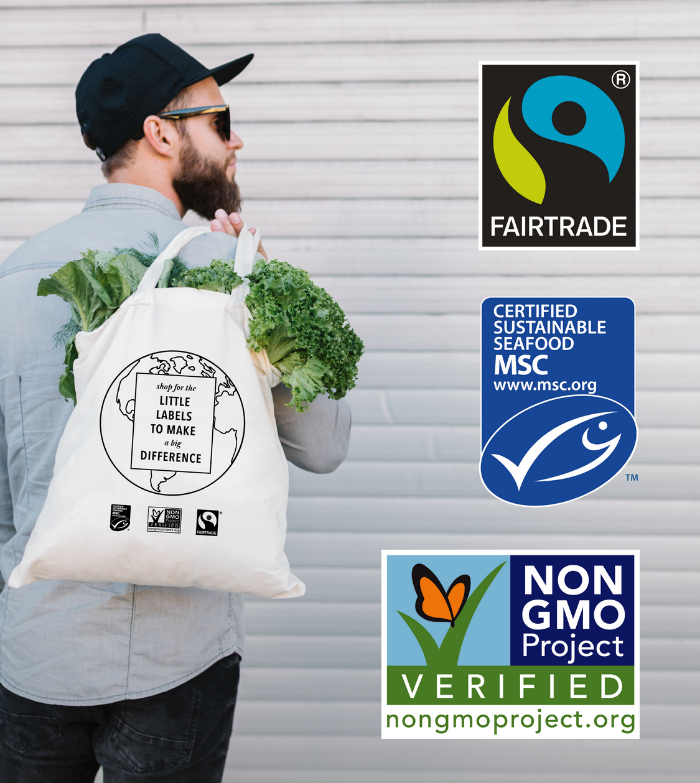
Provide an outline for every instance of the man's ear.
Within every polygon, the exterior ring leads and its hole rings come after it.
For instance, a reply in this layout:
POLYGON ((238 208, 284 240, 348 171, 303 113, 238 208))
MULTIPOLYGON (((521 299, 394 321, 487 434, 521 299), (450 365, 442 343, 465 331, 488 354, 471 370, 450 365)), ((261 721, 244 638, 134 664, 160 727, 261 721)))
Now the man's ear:
POLYGON ((170 158, 175 158, 177 154, 178 143, 176 140, 178 136, 177 132, 172 124, 154 115, 150 115, 145 119, 143 127, 144 136, 148 143, 154 151, 160 155, 170 158))

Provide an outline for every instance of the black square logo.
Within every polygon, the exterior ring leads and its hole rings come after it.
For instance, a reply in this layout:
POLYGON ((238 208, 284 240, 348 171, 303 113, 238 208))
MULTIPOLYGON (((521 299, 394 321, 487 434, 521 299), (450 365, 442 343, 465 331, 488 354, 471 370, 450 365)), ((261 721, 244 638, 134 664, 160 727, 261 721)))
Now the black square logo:
POLYGON ((196 535, 214 536, 218 536, 219 510, 198 510, 197 513, 196 535))
POLYGON ((110 528, 114 531, 121 531, 129 528, 130 525, 131 505, 113 504, 111 505, 110 522, 110 528))
POLYGON ((579 62, 484 62, 480 64, 480 144, 479 249, 638 249, 639 223, 638 177, 638 62, 583 63, 579 62))
POLYGON ((181 533, 181 527, 182 509, 177 508, 155 507, 148 507, 147 531, 151 532, 172 533, 181 533))

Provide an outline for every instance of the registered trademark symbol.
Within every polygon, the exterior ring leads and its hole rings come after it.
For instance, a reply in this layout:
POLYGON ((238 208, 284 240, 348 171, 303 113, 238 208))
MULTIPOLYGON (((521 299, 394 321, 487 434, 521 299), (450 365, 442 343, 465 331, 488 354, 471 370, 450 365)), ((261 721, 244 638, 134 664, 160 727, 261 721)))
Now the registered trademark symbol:
POLYGON ((618 89, 623 89, 629 86, 631 79, 629 73, 623 70, 617 70, 612 76, 612 85, 618 89))

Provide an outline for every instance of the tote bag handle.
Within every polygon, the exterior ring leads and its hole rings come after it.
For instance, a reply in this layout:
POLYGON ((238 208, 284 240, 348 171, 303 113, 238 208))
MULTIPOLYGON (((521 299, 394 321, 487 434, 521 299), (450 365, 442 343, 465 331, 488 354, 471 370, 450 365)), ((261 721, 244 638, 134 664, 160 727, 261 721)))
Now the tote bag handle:
MULTIPOLYGON (((200 227, 193 227, 184 230, 178 234, 158 256, 146 272, 139 285, 137 291, 143 292, 155 289, 163 273, 166 263, 174 258, 190 240, 201 234, 210 232, 208 228, 200 227)), ((259 230, 253 236, 245 224, 239 233, 234 264, 234 269, 239 276, 244 277, 250 273, 254 265, 258 246, 261 240, 259 230)), ((233 291, 232 296, 237 292, 236 299, 243 300, 247 294, 248 288, 247 281, 233 291)))
POLYGON ((244 223, 238 237, 234 267, 235 272, 242 277, 247 276, 252 270, 254 265, 258 247, 261 241, 259 230, 253 235, 244 223))
MULTIPOLYGON (((234 270, 240 277, 245 278, 252 270, 254 265, 258 247, 261 241, 259 229, 255 234, 251 233, 245 223, 239 233, 234 264, 234 270)), ((249 289, 248 281, 244 280, 243 284, 233 289, 231 293, 231 302, 237 304, 243 304, 248 293, 249 289)))
POLYGON ((209 233, 210 229, 202 227, 191 227, 179 233, 158 256, 148 269, 141 281, 137 289, 138 293, 149 291, 156 288, 167 262, 173 259, 190 240, 203 233, 209 233))

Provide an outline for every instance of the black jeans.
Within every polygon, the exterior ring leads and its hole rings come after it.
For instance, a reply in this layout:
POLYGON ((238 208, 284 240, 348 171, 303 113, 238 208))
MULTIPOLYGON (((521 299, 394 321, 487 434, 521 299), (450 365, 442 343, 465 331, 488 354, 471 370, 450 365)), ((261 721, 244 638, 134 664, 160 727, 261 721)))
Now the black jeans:
POLYGON ((232 727, 240 670, 240 656, 233 654, 219 661, 194 678, 170 690, 153 696, 90 707, 42 704, 17 695, 0 686, 0 782, 5 783, 91 783, 102 765, 105 783, 146 783, 152 781, 172 783, 221 783, 232 727))

